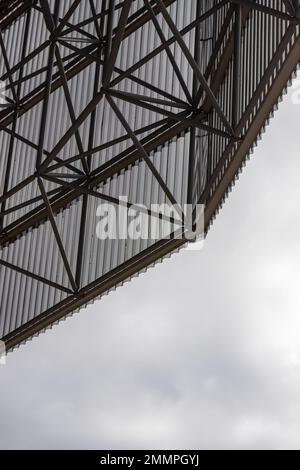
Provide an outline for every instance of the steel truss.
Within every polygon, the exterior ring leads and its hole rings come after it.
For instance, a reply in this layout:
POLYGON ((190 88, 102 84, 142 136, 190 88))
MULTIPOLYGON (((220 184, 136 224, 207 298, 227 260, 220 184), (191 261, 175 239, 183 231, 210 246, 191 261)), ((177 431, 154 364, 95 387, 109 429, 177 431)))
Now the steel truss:
MULTIPOLYGON (((55 237, 68 281, 66 286, 0 258, 0 265, 65 293, 65 299, 4 337, 9 349, 115 286, 185 243, 185 239, 161 240, 87 286, 82 285, 81 278, 87 220, 88 201, 90 197, 122 205, 119 200, 102 192, 101 184, 138 162, 144 161, 168 200, 173 204, 177 203, 176 198, 150 157, 152 152, 183 133, 190 132, 190 145, 187 202, 205 204, 205 227, 206 231, 218 208, 297 65, 300 56, 299 33, 300 4, 298 0, 269 1, 239 0, 214 0, 206 10, 199 7, 196 19, 180 31, 169 10, 177 0, 143 0, 136 11, 134 0, 111 1, 74 0, 61 17, 59 0, 0 2, 1 25, 0 48, 5 71, 0 78, 7 83, 7 97, 0 109, 0 131, 8 135, 10 141, 0 198, 0 244, 2 248, 14 243, 29 230, 48 221, 55 237), (245 26, 251 17, 258 12, 265 17, 272 17, 287 30, 245 109, 241 108, 241 47, 245 26), (152 23, 160 45, 124 71, 116 64, 122 43, 148 23, 152 23), (82 201, 81 225, 76 260, 76 270, 72 269, 56 220, 56 215, 80 197, 82 201), (176 96, 138 77, 136 71, 163 52, 167 55, 168 63, 181 87, 183 97, 176 96), (210 140, 216 136, 225 148, 217 162, 209 161, 205 186, 195 202, 195 178, 196 144, 200 133, 210 140), (50 150, 44 145, 51 97, 59 88, 63 90, 65 101, 65 110, 71 125, 50 150), (99 106, 104 100, 122 125, 125 133, 94 147, 96 114, 99 106), (70 94, 69 81, 86 72, 91 64, 95 65, 92 97, 79 114, 75 112, 74 98, 70 94), (15 150, 22 144, 31 148, 35 161, 33 172, 16 184, 11 185, 15 150), (19 60, 11 65, 5 37, 6 31, 21 17, 25 20, 19 60), (160 118, 140 128, 133 128, 120 108, 121 101, 156 114, 160 118), (36 109, 42 110, 39 122, 38 141, 31 140, 18 132, 18 121, 36 109), (33 13, 43 15, 44 27, 48 32, 46 40, 34 48, 29 48, 33 13), (214 38, 203 38, 201 34, 203 24, 217 15, 223 8, 225 12, 222 25, 214 38), (131 141, 125 150, 95 168, 92 164, 95 155, 120 143, 131 141), (230 113, 224 111, 220 91, 230 68, 233 78, 230 113), (193 87, 189 86, 176 59, 175 50, 180 50, 193 74, 193 87), (205 71, 200 66, 200 45, 204 40, 212 43, 210 56, 205 71), (82 3, 89 2, 91 15, 74 24, 73 15, 82 3), (33 60, 47 50, 47 64, 37 69, 28 69, 33 60), (128 80, 135 82, 144 93, 129 93, 122 84, 128 80), (63 155, 64 148, 74 138, 78 149, 75 155, 63 155), (34 182, 40 192, 27 200, 23 191, 34 182), (184 36, 194 30, 196 47, 190 51, 184 36), (23 85, 37 77, 41 79, 31 91, 23 95, 23 85), (88 146, 84 143, 80 130, 87 122, 89 131, 88 146), (270 76, 274 80, 262 100, 263 93, 270 81, 270 76), (89 33, 86 26, 94 24, 94 34, 89 33), (170 30, 167 37, 162 24, 166 24, 170 30), (22 210, 22 217, 10 218, 22 210)), ((130 201, 126 206, 131 207, 140 201, 130 201)))

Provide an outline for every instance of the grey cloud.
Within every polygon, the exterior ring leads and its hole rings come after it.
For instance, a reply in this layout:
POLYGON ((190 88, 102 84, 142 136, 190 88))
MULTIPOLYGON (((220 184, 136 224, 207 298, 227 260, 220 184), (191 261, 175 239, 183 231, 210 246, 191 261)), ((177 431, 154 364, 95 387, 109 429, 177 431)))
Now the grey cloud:
POLYGON ((300 300, 299 287, 300 273, 299 214, 300 134, 297 128, 300 107, 292 104, 288 96, 212 227, 202 252, 183 252, 58 326, 8 356, 7 366, 0 368, 1 404, 0 448, 300 448, 300 300))

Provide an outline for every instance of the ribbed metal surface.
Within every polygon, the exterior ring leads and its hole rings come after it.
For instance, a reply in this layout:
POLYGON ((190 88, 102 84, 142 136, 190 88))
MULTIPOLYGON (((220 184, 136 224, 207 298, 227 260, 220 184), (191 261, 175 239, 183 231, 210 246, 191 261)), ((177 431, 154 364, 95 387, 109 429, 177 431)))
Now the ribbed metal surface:
MULTIPOLYGON (((0 278, 1 305, 0 310, 0 337, 6 335, 65 298, 66 294, 32 279, 24 279, 23 275, 1 267, 0 278)), ((1 258, 68 287, 64 267, 48 221, 24 236, 16 242, 2 250, 1 258)), ((83 285, 87 285, 149 246, 153 241, 149 240, 100 242, 96 237, 96 210, 100 203, 98 199, 89 197, 88 222, 85 239, 83 268, 83 285)), ((127 195, 129 200, 141 204, 166 203, 166 197, 145 163, 140 163, 112 179, 100 188, 104 193, 115 197, 127 195)), ((186 201, 187 183, 187 168, 189 149, 189 134, 184 134, 150 155, 181 205, 186 201)), ((126 70, 160 44, 151 24, 147 24, 127 39, 122 46, 116 66, 126 70)), ((78 244, 82 199, 56 216, 56 221, 74 271, 78 244)), ((50 105, 45 148, 52 149, 57 141, 70 126, 71 122, 67 115, 64 95, 61 87, 52 96, 50 105)), ((182 92, 174 74, 169 72, 165 54, 161 54, 138 72, 137 77, 144 79, 151 73, 154 85, 180 97, 182 92)), ((124 129, 105 101, 97 110, 95 147, 124 134, 124 129)), ((94 66, 90 66, 86 71, 69 82, 69 89, 75 105, 75 114, 79 114, 92 97, 94 66)), ((36 154, 33 149, 19 141, 15 150, 13 166, 19 170, 11 175, 10 188, 23 180, 34 171, 36 154)), ((38 143, 37 124, 40 120, 41 105, 26 113, 18 122, 17 132, 28 140, 38 143)), ((147 110, 135 109, 129 104, 120 101, 120 108, 132 126, 139 128, 157 121, 159 117, 147 110)), ((181 30, 195 18, 195 4, 187 0, 172 5, 170 10, 181 30)), ((14 38, 23 34, 25 17, 6 32, 5 38, 11 64, 19 63, 20 51, 14 38)), ((34 10, 32 21, 32 49, 43 43, 47 38, 42 15, 34 10)), ((92 164, 96 168, 115 155, 126 149, 131 144, 128 140, 96 155, 92 164)), ((38 195, 37 185, 33 182, 9 201, 12 206, 38 195)), ((24 75, 47 65, 47 50, 27 66, 24 75)), ((83 2, 71 21, 76 24, 91 15, 89 2, 83 2)), ((182 54, 177 51, 177 58, 183 67, 186 82, 191 84, 192 75, 182 54)), ((25 83, 21 94, 25 95, 38 86, 41 81, 41 76, 25 83)), ((31 206, 6 217, 6 224, 10 224, 35 206, 31 206)), ((73 138, 64 149, 64 155, 71 156, 79 152, 73 138)), ((89 122, 80 129, 84 147, 88 146, 89 122)), ((7 155, 10 140, 8 135, 1 133, 1 147, 7 155)), ((139 86, 132 81, 126 91, 137 92, 139 86)), ((189 48, 193 48, 194 32, 187 36, 189 48)), ((66 12, 73 2, 69 0, 63 3, 66 12)), ((89 33, 94 33, 94 25, 85 28, 89 33)), ((133 11, 141 7, 141 2, 136 1, 133 11)), ((49 183, 46 190, 51 190, 57 186, 49 183)), ((5 169, 5 159, 0 161, 5 169)), ((168 34, 166 24, 163 31, 168 34)))

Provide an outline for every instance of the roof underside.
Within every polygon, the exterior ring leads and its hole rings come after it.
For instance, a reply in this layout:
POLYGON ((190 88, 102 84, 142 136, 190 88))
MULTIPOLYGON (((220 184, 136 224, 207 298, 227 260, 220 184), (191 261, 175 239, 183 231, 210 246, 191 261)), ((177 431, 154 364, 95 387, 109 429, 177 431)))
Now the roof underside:
POLYGON ((126 240, 121 239, 100 241, 96 238, 97 208, 109 201, 121 211, 120 195, 129 198, 126 207, 142 203, 149 209, 151 204, 205 204, 205 232, 249 153, 255 144, 297 66, 300 57, 298 1, 288 0, 206 0, 126 0, 118 1, 70 0, 41 0, 37 2, 0 2, 0 20, 5 26, 0 34, 0 78, 7 85, 0 111, 0 144, 2 151, 0 162, 0 337, 12 348, 114 288, 186 244, 185 238, 126 240))

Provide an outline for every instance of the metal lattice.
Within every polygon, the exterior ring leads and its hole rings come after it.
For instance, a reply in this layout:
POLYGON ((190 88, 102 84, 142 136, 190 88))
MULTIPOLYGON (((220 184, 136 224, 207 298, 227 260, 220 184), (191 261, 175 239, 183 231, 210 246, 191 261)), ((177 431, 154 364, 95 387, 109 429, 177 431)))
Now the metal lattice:
POLYGON ((95 248, 92 215, 96 203, 107 202, 120 205, 119 196, 127 184, 128 208, 147 200, 148 206, 153 200, 205 205, 205 231, 273 111, 299 61, 300 54, 299 31, 300 4, 298 0, 176 0, 66 0, 0 2, 1 81, 7 85, 0 109, 1 158, 0 235, 1 294, 0 335, 11 348, 108 291, 185 244, 186 240, 173 237, 138 246, 115 244, 95 248))

